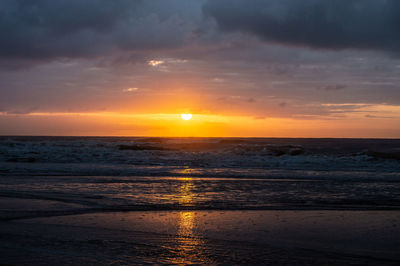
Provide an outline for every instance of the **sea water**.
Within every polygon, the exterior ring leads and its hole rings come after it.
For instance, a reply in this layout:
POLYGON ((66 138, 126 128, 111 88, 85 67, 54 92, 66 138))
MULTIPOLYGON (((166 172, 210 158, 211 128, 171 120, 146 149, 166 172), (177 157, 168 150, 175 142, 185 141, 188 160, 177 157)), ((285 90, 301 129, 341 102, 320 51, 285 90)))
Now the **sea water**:
POLYGON ((0 137, 0 197, 23 200, 36 200, 38 205, 41 200, 54 201, 53 205, 46 208, 26 208, 30 212, 13 213, 11 217, 29 215, 45 215, 65 212, 78 213, 102 210, 112 211, 147 210, 229 210, 344 209, 366 209, 373 210, 398 209, 400 205, 400 162, 399 158, 400 140, 376 139, 290 139, 268 138, 156 138, 134 137, 19 137, 0 137))

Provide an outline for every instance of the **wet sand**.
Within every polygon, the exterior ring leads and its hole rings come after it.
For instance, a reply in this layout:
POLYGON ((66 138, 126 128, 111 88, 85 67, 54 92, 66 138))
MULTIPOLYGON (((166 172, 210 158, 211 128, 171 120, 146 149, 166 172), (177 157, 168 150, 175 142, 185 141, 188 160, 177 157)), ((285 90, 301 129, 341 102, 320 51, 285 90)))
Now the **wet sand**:
POLYGON ((1 178, 0 205, 0 265, 116 265, 139 264, 244 264, 295 265, 400 265, 400 222, 398 182, 390 181, 361 181, 274 179, 218 178, 126 177, 60 176, 10 176, 1 178))
POLYGON ((262 210, 258 211, 162 211, 97 213, 48 217, 1 222, 0 256, 3 264, 29 264, 33 265, 50 264, 108 264, 147 263, 189 263, 212 264, 229 263, 319 265, 365 264, 370 265, 382 264, 397 265, 400 261, 400 216, 398 211, 283 211, 262 210))

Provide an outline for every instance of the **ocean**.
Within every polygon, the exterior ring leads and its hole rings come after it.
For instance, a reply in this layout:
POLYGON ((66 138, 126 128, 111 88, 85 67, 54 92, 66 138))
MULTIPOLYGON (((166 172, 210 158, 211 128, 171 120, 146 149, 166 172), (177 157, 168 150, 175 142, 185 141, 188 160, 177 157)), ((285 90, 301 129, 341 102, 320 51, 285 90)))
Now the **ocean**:
POLYGON ((0 137, 0 158, 1 196, 39 199, 44 198, 81 204, 83 208, 170 210, 191 209, 318 209, 344 208, 357 209, 383 209, 400 207, 400 140, 370 139, 290 139, 256 138, 164 138, 112 137, 0 137))
MULTIPOLYGON (((137 261, 144 263, 179 263, 186 262, 210 264, 226 262, 237 263, 261 263, 271 258, 269 254, 276 251, 278 263, 290 263, 285 250, 270 250, 265 254, 265 245, 291 248, 289 253, 307 265, 325 263, 321 253, 312 252, 311 259, 298 250, 299 246, 319 250, 322 242, 309 240, 327 237, 337 244, 325 247, 324 252, 337 248, 335 252, 343 254, 352 249, 350 257, 336 256, 329 264, 340 264, 353 261, 356 253, 356 262, 370 262, 379 259, 397 262, 399 249, 400 171, 400 140, 378 139, 203 138, 96 137, 46 137, 2 136, 0 140, 0 211, 3 233, 1 254, 7 254, 2 263, 29 263, 16 255, 21 248, 37 259, 30 240, 35 239, 47 253, 44 262, 61 262, 60 250, 47 247, 59 242, 42 238, 41 230, 54 230, 52 237, 66 239, 60 233, 82 228, 73 234, 77 237, 87 236, 84 240, 71 239, 60 249, 68 254, 63 264, 70 262, 83 263, 98 263, 101 259, 113 262, 113 257, 119 258, 122 264, 137 261), (96 254, 97 261, 91 257, 101 247, 108 246, 123 249, 124 245, 111 238, 117 234, 124 238, 121 229, 136 233, 133 237, 143 244, 168 246, 167 250, 137 246, 135 252, 110 253, 105 249, 106 258, 96 254), (346 246, 346 236, 335 232, 350 230, 347 234, 358 234, 355 246, 346 246), (253 249, 242 250, 244 255, 223 256, 227 251, 232 252, 243 246, 256 245, 253 249), (104 233, 88 233, 88 227, 106 230, 117 230, 105 238, 104 233), (382 246, 366 246, 366 232, 382 246), (364 261, 366 254, 372 255, 371 250, 382 250, 375 257, 364 261), (316 223, 321 225, 317 234, 309 229, 316 223), (363 227, 356 222, 361 218, 371 222, 363 227), (255 250, 262 253, 256 260, 249 254, 255 250), (191 249, 182 251, 180 242, 184 241, 191 249), (312 235, 305 235, 299 224, 303 224, 312 235), (277 224, 286 224, 288 230, 276 229, 277 224), (138 232, 152 232, 152 240, 138 232), (332 222, 336 220, 342 220, 339 230, 332 222), (76 245, 81 247, 78 253, 69 249, 76 245), (21 235, 17 233, 22 227, 27 233, 21 235), (205 249, 204 241, 215 250, 205 249), (139 252, 150 252, 147 257, 139 252), (373 235, 371 227, 378 231, 373 235), (280 217, 273 221, 271 217, 280 217)), ((125 239, 127 245, 133 244, 125 239)))

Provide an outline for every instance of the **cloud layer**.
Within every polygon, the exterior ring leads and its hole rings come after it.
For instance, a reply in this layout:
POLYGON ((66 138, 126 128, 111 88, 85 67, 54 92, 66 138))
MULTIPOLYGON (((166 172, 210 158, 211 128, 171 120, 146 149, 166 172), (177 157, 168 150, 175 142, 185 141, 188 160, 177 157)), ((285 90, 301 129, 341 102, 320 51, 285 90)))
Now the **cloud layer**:
POLYGON ((390 51, 400 51, 400 0, 348 0, 344 1, 332 0, 255 0, 251 1, 243 0, 225 0, 215 1, 209 0, 204 7, 204 13, 214 18, 223 31, 239 31, 253 34, 265 40, 289 45, 304 46, 325 49, 341 49, 345 48, 364 49, 372 49, 390 51))
POLYGON ((377 119, 400 116, 396 108, 392 110, 392 106, 400 106, 400 57, 394 55, 400 51, 400 0, 167 0, 0 0, 0 112, 16 116, 27 113, 100 112, 143 113, 185 112, 189 109, 193 112, 247 116, 257 118, 283 117, 332 120, 354 115, 377 119))
POLYGON ((400 51, 400 0, 349 0, 345 1, 329 0, 221 0, 217 1, 205 0, 192 1, 188 0, 117 0, 113 1, 103 0, 1 0, 0 5, 0 30, 2 34, 0 41, 0 59, 9 63, 15 60, 34 60, 43 61, 58 58, 85 58, 101 55, 107 55, 122 51, 145 53, 176 49, 196 45, 199 40, 213 46, 221 45, 224 32, 242 32, 254 35, 265 41, 291 46, 303 46, 315 48, 336 50, 346 48, 380 50, 396 52, 400 51), (222 34, 208 34, 216 30, 216 23, 210 23, 210 18, 215 20, 222 34))
POLYGON ((2 34, 0 41, 0 58, 7 59, 42 59, 65 57, 88 57, 100 54, 106 54, 119 50, 141 50, 164 49, 179 47, 192 30, 191 25, 195 22, 201 11, 200 7, 194 8, 201 3, 191 1, 187 2, 180 0, 165 1, 155 0, 146 1, 138 0, 38 0, 34 1, 24 0, 2 0, 0 4, 0 30, 2 34), (185 20, 185 16, 191 17, 194 21, 185 20))

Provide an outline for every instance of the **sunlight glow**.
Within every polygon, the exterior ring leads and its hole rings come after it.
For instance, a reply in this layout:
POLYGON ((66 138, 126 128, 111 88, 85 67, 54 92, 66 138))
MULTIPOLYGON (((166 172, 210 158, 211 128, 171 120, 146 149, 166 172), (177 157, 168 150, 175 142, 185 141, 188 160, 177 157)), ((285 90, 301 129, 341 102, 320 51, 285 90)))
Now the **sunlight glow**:
POLYGON ((148 61, 148 64, 154 67, 160 65, 164 63, 164 61, 162 60, 152 60, 148 61))
POLYGON ((190 120, 192 118, 192 114, 181 114, 181 118, 184 120, 190 120))
MULTIPOLYGON (((359 106, 355 113, 349 113, 344 117, 328 120, 324 118, 312 117, 287 118, 269 117, 259 119, 252 116, 240 115, 212 114, 198 113, 189 121, 183 119, 182 114, 190 111, 176 111, 168 113, 143 113, 139 114, 127 112, 33 112, 24 114, 0 112, 0 134, 6 135, 21 134, 45 135, 51 132, 55 135, 110 136, 130 136, 134 135, 147 136, 180 137, 300 137, 387 137, 398 138, 400 130, 400 106, 375 105, 359 106)), ((337 111, 343 107, 338 106, 337 111)))

